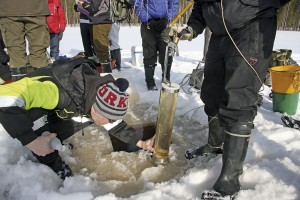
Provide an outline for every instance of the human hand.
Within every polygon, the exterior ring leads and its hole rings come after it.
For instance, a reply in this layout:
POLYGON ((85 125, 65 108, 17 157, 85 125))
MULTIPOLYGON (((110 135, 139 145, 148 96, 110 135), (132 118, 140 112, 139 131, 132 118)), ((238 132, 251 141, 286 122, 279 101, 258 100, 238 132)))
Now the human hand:
POLYGON ((74 4, 74 8, 73 6, 75 12, 79 12, 78 9, 78 5, 76 4, 74 4))
POLYGON ((181 39, 179 40, 186 40, 191 41, 193 39, 194 33, 194 32, 191 26, 187 26, 187 27, 180 32, 179 32, 177 36, 181 39))
POLYGON ((6 64, 1 64, 0 62, 0 85, 6 82, 8 83, 9 82, 12 80, 11 72, 10 71, 10 67, 6 64))
POLYGON ((10 59, 7 53, 2 49, 0 51, 0 63, 5 64, 6 66, 7 63, 7 61, 8 63, 10 59))
POLYGON ((166 29, 169 21, 168 22, 168 18, 164 17, 162 18, 157 21, 156 30, 156 31, 160 33, 165 29, 166 29))
POLYGON ((136 146, 137 146, 142 149, 144 150, 151 151, 153 154, 155 151, 155 149, 153 147, 155 136, 153 136, 153 137, 145 141, 143 141, 139 140, 136 146))
POLYGON ((79 6, 80 6, 84 9, 90 13, 92 12, 92 8, 90 3, 82 1, 79 0, 78 2, 79 6))
POLYGON ((46 155, 51 153, 55 151, 55 150, 51 148, 49 144, 52 139, 56 137, 57 134, 53 133, 51 133, 51 134, 43 136, 40 136, 38 137, 34 140, 25 146, 27 147, 32 151, 39 156, 46 156, 46 155))
POLYGON ((59 41, 62 39, 63 35, 63 30, 59 30, 58 35, 59 41))

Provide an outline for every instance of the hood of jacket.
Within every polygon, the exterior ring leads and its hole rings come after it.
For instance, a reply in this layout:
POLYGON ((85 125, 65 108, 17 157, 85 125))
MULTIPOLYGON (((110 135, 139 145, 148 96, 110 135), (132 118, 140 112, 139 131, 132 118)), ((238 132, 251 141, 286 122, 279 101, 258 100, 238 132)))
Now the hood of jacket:
POLYGON ((84 58, 76 58, 60 62, 54 63, 52 67, 52 71, 55 78, 60 85, 66 92, 74 102, 76 106, 76 111, 80 114, 87 114, 94 103, 96 98, 97 89, 102 85, 106 83, 114 81, 114 79, 111 75, 101 76, 98 74, 96 67, 92 61, 88 59, 84 58))

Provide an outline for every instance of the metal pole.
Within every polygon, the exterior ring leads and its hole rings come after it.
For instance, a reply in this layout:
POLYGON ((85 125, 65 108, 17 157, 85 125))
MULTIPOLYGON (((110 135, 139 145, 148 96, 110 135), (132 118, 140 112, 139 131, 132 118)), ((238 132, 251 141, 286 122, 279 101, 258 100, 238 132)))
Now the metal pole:
POLYGON ((181 12, 177 15, 169 25, 169 27, 172 27, 185 13, 193 6, 194 2, 195 1, 191 1, 181 12))

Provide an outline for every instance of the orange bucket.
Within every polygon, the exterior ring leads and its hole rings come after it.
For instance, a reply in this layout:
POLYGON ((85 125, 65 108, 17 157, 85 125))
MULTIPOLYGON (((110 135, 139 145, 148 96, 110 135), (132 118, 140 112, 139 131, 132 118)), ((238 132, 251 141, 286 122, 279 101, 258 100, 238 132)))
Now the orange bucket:
POLYGON ((270 72, 272 83, 272 90, 275 92, 285 94, 291 94, 300 92, 300 67, 298 66, 278 66, 270 68, 270 72))

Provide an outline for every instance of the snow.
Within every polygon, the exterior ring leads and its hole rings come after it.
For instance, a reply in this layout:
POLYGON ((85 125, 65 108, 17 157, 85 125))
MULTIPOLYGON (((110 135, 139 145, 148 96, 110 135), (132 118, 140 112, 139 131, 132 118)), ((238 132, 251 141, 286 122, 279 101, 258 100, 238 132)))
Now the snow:
MULTIPOLYGON (((68 140, 75 146, 73 150, 66 150, 60 154, 72 168, 75 175, 62 182, 50 168, 37 162, 29 150, 25 148, 16 140, 12 139, 0 124, 0 199, 29 200, 104 200, 127 199, 147 200, 200 199, 201 192, 212 187, 220 172, 222 160, 221 155, 214 158, 197 158, 189 161, 184 158, 184 152, 187 148, 205 144, 207 139, 207 124, 202 102, 197 91, 192 89, 193 93, 186 93, 181 88, 177 100, 172 143, 170 147, 170 163, 165 166, 154 166, 148 152, 140 151, 135 153, 119 152, 114 152, 108 135, 102 127, 90 126, 85 129, 85 136, 78 132, 68 140)), ((244 172, 240 178, 243 189, 239 193, 235 200, 269 199, 300 199, 300 131, 285 127, 280 119, 281 114, 272 112, 272 101, 269 97, 270 89, 264 86, 263 95, 263 105, 259 108, 251 138, 244 166, 244 172)), ((130 108, 126 117, 129 123, 137 125, 153 123, 156 121, 160 91, 147 91, 144 79, 144 68, 131 65, 131 46, 141 46, 140 30, 137 26, 121 27, 120 42, 122 49, 122 71, 118 72, 114 70, 112 74, 116 77, 126 77, 130 82, 130 108)), ((186 75, 191 73, 198 63, 202 59, 204 38, 200 36, 191 42, 179 41, 179 56, 174 58, 171 75, 172 82, 180 83, 186 75)), ((61 54, 70 57, 75 55, 83 50, 79 27, 67 27, 61 42, 61 54)), ((293 59, 300 63, 300 32, 278 31, 273 49, 293 49, 293 59)), ((155 75, 156 83, 160 89, 161 80, 161 68, 157 66, 155 75)), ((295 118, 300 118, 300 106, 299 106, 295 118)), ((189 85, 182 86, 187 90, 189 85)))

